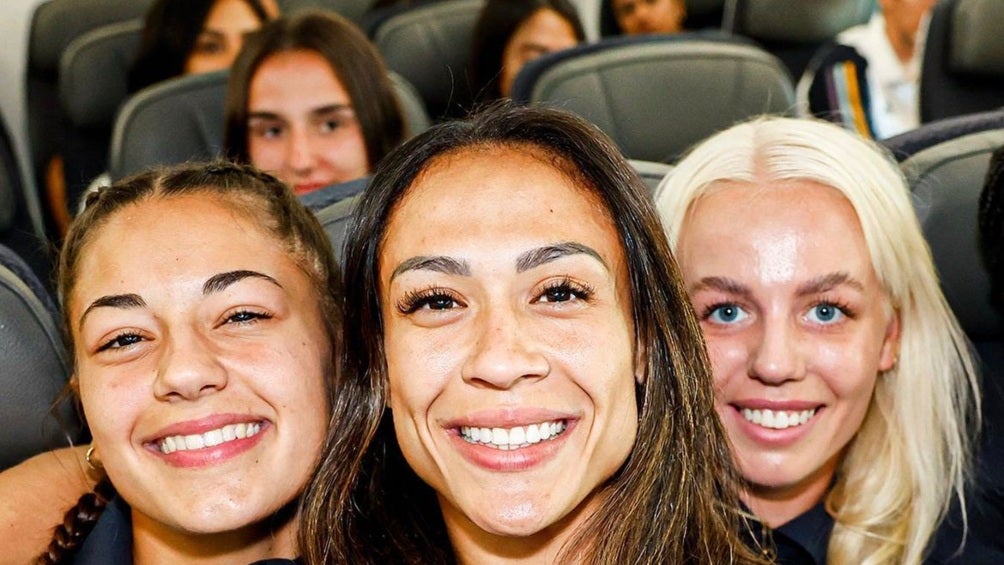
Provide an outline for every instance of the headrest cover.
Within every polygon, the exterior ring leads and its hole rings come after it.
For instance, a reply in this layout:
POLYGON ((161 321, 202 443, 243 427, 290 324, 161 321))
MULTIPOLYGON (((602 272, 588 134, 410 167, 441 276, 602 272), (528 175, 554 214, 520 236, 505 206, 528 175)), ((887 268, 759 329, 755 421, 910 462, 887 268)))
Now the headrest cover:
POLYGON ((867 21, 872 9, 872 0, 737 0, 738 21, 734 25, 732 31, 760 40, 800 43, 817 43, 829 40, 845 29, 867 21))
POLYGON ((959 0, 955 7, 951 25, 950 64, 953 71, 979 75, 1004 75, 1004 36, 999 28, 1004 20, 1004 0, 959 0))
POLYGON ((84 34, 69 45, 60 62, 59 90, 61 104, 71 123, 78 127, 110 127, 113 122, 117 109, 128 96, 128 71, 136 56, 142 31, 142 22, 135 21, 105 26, 84 34))

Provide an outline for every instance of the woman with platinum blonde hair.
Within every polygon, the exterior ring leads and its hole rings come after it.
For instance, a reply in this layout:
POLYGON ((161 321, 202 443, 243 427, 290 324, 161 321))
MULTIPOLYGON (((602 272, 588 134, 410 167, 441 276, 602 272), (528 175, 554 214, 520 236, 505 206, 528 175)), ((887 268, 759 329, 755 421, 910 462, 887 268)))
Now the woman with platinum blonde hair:
POLYGON ((873 144, 829 123, 785 118, 760 118, 717 134, 694 149, 660 186, 655 199, 707 342, 715 380, 717 411, 725 426, 746 484, 743 501, 763 524, 766 541, 773 544, 779 562, 916 563, 959 550, 958 543, 933 539, 954 500, 965 509, 963 493, 970 466, 971 439, 979 426, 979 384, 967 340, 941 292, 931 256, 911 204, 908 188, 898 168, 873 144))

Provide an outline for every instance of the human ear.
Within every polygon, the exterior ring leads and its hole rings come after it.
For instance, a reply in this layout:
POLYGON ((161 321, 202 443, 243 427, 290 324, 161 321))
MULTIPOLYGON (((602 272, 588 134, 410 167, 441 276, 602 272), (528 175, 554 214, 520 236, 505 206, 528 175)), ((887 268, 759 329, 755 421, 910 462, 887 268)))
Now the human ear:
POLYGON ((898 358, 900 346, 901 329, 900 316, 899 311, 893 311, 887 326, 881 351, 879 361, 879 371, 884 372, 894 369, 898 363, 898 358))

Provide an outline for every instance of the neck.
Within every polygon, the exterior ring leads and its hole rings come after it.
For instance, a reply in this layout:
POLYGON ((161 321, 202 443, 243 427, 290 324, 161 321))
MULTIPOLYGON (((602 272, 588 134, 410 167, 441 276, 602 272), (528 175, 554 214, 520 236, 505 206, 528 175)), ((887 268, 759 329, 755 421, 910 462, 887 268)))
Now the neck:
POLYGON ((138 565, 154 565, 174 563, 186 563, 204 565, 239 563, 248 563, 270 558, 285 558, 292 559, 298 556, 296 549, 296 519, 293 511, 282 510, 289 516, 273 517, 264 522, 247 526, 238 530, 207 534, 195 534, 170 528, 135 511, 132 512, 134 562, 138 565))
POLYGON ((557 563, 560 553, 598 507, 601 496, 591 496, 572 512, 557 522, 529 535, 523 536, 504 535, 487 532, 471 521, 460 510, 441 500, 445 525, 458 562, 464 565, 507 565, 557 563))
POLYGON ((763 524, 776 529, 804 513, 823 500, 829 490, 837 466, 841 458, 840 453, 810 476, 797 483, 779 487, 749 484, 740 497, 750 510, 763 524))
POLYGON ((913 58, 916 47, 917 29, 915 28, 911 30, 905 29, 901 26, 894 25, 893 21, 887 18, 885 21, 886 34, 892 47, 894 52, 901 63, 906 64, 913 58))

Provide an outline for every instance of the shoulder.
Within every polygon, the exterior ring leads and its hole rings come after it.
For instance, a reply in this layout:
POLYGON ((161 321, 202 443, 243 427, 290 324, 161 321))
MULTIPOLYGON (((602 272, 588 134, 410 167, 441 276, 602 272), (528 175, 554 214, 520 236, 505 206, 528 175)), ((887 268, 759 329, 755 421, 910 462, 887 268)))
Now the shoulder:
POLYGON ((84 459, 85 447, 76 447, 43 453, 0 473, 0 547, 4 548, 5 557, 15 562, 29 562, 42 553, 48 545, 52 537, 53 529, 62 519, 67 509, 73 506, 81 495, 92 489, 97 479, 89 474, 84 459))

